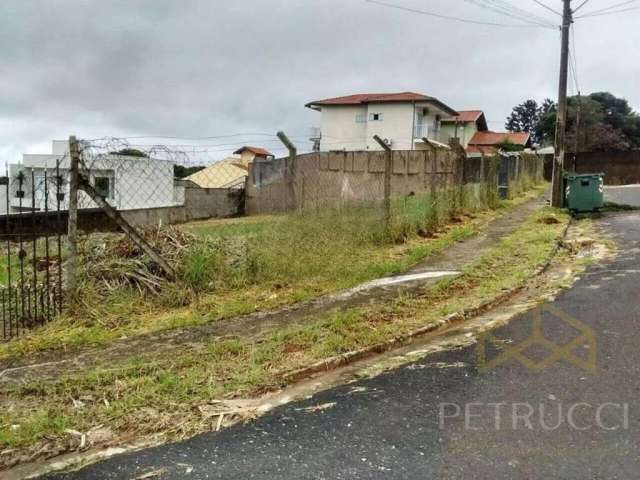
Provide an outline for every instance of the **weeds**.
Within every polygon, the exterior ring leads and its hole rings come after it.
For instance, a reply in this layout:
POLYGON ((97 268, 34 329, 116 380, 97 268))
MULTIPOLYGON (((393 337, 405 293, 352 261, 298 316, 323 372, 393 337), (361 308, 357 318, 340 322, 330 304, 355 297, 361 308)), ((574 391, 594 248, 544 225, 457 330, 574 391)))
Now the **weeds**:
POLYGON ((177 281, 167 281, 135 248, 120 237, 114 242, 105 236, 94 249, 88 245, 84 248, 86 268, 79 302, 68 315, 32 333, 30 337, 0 346, 0 355, 18 355, 28 351, 79 346, 85 344, 102 345, 122 336, 183 327, 278 307, 354 286, 381 276, 400 273, 422 259, 440 251, 455 242, 475 234, 493 214, 491 210, 519 202, 499 202, 493 185, 481 185, 441 191, 435 195, 417 195, 394 199, 391 206, 392 224, 387 231, 384 222, 384 210, 381 205, 359 205, 299 214, 197 223, 168 231, 169 248, 164 246, 163 231, 150 232, 150 238, 158 249, 167 248, 178 273, 177 281))

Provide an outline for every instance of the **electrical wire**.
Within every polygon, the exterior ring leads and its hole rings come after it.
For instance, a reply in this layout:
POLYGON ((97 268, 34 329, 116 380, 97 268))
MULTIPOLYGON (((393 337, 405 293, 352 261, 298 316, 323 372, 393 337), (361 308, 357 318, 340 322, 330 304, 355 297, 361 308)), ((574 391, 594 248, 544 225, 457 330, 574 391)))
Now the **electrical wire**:
POLYGON ((572 40, 571 44, 572 46, 572 50, 570 56, 570 63, 571 69, 573 73, 573 78, 577 94, 581 91, 578 78, 578 67, 576 51, 576 46, 575 29, 572 23, 571 27, 570 32, 572 36, 572 40))
POLYGON ((563 14, 550 7, 542 2, 538 0, 533 0, 535 3, 548 10, 549 11, 553 12, 553 13, 562 17, 563 15, 563 14))
POLYGON ((640 8, 640 7, 633 7, 629 8, 613 11, 606 12, 598 14, 588 14, 577 17, 575 18, 578 19, 591 18, 603 16, 616 14, 630 11, 639 10, 640 8))
POLYGON ((556 24, 544 17, 536 14, 528 10, 523 9, 515 6, 510 3, 503 0, 486 0, 484 1, 489 2, 498 7, 510 12, 514 12, 526 18, 534 19, 543 23, 549 24, 551 26, 556 27, 556 24))
MULTIPOLYGON (((594 16, 597 14, 603 13, 621 7, 632 4, 637 2, 639 0, 626 0, 626 1, 609 6, 601 9, 591 11, 584 14, 575 18, 582 18, 590 16, 594 16)), ((626 11, 625 9, 621 11, 626 11)))
POLYGON ((590 0, 584 0, 580 5, 573 10, 573 13, 575 13, 585 6, 585 5, 589 3, 590 0))
POLYGON ((529 24, 535 25, 543 27, 554 27, 554 25, 545 20, 535 20, 526 16, 519 14, 514 10, 509 11, 505 8, 500 6, 495 5, 495 3, 491 3, 490 0, 484 0, 484 2, 481 0, 464 0, 467 2, 482 8, 484 8, 515 19, 525 22, 529 24))
POLYGON ((429 16, 442 19, 463 23, 488 26, 512 28, 552 28, 550 27, 544 27, 536 25, 522 24, 510 24, 487 22, 479 21, 453 16, 440 14, 423 10, 407 7, 400 5, 385 2, 377 0, 365 0, 365 2, 375 4, 386 7, 400 10, 412 13, 429 16))

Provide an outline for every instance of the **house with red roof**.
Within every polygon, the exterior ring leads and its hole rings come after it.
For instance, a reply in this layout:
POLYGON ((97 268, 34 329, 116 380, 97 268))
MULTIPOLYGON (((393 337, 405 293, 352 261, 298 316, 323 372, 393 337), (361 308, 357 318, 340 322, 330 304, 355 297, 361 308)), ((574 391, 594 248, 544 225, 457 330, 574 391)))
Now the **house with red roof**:
POLYGON ((381 150, 381 146, 372 138, 377 135, 394 150, 409 150, 430 148, 425 138, 430 142, 448 143, 449 137, 442 129, 443 120, 456 117, 459 113, 435 97, 413 92, 402 92, 398 93, 371 93, 350 95, 309 102, 306 106, 321 113, 320 128, 313 136, 316 151, 342 151, 381 150))
POLYGON ((466 148, 473 137, 477 132, 488 131, 487 121, 483 110, 464 110, 459 112, 458 116, 443 120, 442 125, 442 130, 452 138, 458 138, 462 146, 466 148))
POLYGON ((468 156, 480 156, 484 154, 489 155, 494 154, 506 144, 510 144, 523 150, 531 146, 531 134, 526 132, 500 132, 485 131, 481 132, 477 132, 471 139, 466 149, 468 156))
POLYGON ((531 146, 531 134, 524 132, 493 132, 488 129, 486 118, 482 110, 464 110, 459 112, 459 115, 453 118, 444 120, 442 126, 443 131, 452 138, 458 138, 462 146, 466 149, 468 156, 479 156, 483 154, 493 154, 497 152, 503 144, 508 143, 523 149, 531 146))

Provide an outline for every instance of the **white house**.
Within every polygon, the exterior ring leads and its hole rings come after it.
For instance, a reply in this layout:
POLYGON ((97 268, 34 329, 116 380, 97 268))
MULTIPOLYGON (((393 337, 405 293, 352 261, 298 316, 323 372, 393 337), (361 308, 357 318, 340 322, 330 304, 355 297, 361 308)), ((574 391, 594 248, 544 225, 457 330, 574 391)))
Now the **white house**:
POLYGON ((488 131, 488 127, 485 115, 482 110, 466 110, 458 112, 458 116, 442 120, 442 131, 453 138, 458 138, 462 146, 466 149, 476 133, 481 132, 488 131))
POLYGON ((428 148, 423 138, 442 143, 448 143, 449 137, 442 129, 443 120, 454 117, 459 113, 436 98, 413 92, 394 93, 359 94, 314 101, 305 106, 321 113, 321 127, 311 135, 317 150, 322 151, 349 150, 380 150, 381 146, 373 138, 376 134, 395 150, 411 150, 428 148))
MULTIPOLYGON (((170 161, 134 156, 111 154, 105 154, 94 157, 85 173, 96 190, 103 195, 111 205, 120 210, 126 210, 172 206, 181 204, 178 192, 174 186, 174 163, 170 161)), ((17 213, 21 211, 45 211, 45 195, 48 199, 46 208, 54 211, 57 207, 58 182, 60 186, 60 208, 64 210, 68 208, 69 176, 70 159, 68 153, 68 142, 53 140, 51 154, 24 154, 22 164, 8 164, 9 213, 17 213), (45 171, 47 181, 45 186, 45 171)), ((79 192, 79 208, 93 208, 97 207, 85 192, 79 192)), ((0 213, 7 213, 6 190, 7 186, 3 186, 0 201, 0 213)))

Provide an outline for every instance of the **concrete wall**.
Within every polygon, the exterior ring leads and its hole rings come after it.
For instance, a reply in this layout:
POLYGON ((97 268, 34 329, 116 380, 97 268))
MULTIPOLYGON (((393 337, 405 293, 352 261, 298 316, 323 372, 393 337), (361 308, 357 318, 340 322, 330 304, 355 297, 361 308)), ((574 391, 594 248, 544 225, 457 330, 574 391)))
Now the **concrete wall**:
POLYGON ((184 205, 122 211, 122 216, 135 226, 151 226, 184 223, 189 221, 213 218, 221 218, 234 216, 243 212, 243 191, 236 189, 205 189, 197 187, 185 186, 184 191, 184 205))
MULTIPOLYGON (((328 205, 361 203, 382 200, 384 191, 385 153, 376 151, 338 152, 304 154, 296 157, 292 170, 292 175, 287 175, 287 159, 277 159, 270 162, 255 163, 251 165, 245 193, 247 214, 252 214, 324 207, 328 205)), ((417 151, 394 151, 392 158, 391 193, 394 197, 427 192, 435 188, 451 186, 461 181, 463 158, 446 149, 417 151)))
MULTIPOLYGON (((245 194, 246 214, 254 214, 312 209, 334 206, 380 201, 384 198, 385 152, 362 151, 358 152, 324 152, 299 155, 290 167, 287 159, 276 159, 270 162, 253 163, 250 167, 245 194)), ((433 150, 392 151, 391 196, 398 197, 430 192, 439 189, 456 187, 464 184, 489 182, 498 185, 508 186, 526 172, 540 180, 542 176, 542 159, 533 155, 503 157, 486 157, 467 159, 462 150, 433 150)))
MULTIPOLYGON (((131 209, 120 212, 125 219, 134 226, 154 226, 183 223, 189 221, 220 217, 229 217, 243 213, 243 191, 236 189, 205 189, 186 185, 184 189, 185 205, 140 209, 131 209)), ((3 218, 0 222, 0 239, 10 238, 15 239, 18 234, 29 236, 41 236, 59 233, 66 235, 68 213, 66 209, 59 212, 54 210, 46 213, 42 211, 33 213, 13 214, 3 218)), ((113 231, 118 230, 118 226, 100 209, 79 209, 79 230, 87 232, 104 231, 113 231)))
POLYGON ((596 152, 580 153, 574 161, 572 154, 568 155, 565 165, 567 170, 572 170, 578 173, 605 173, 605 185, 615 185, 636 184, 640 184, 640 150, 620 152, 596 152))

